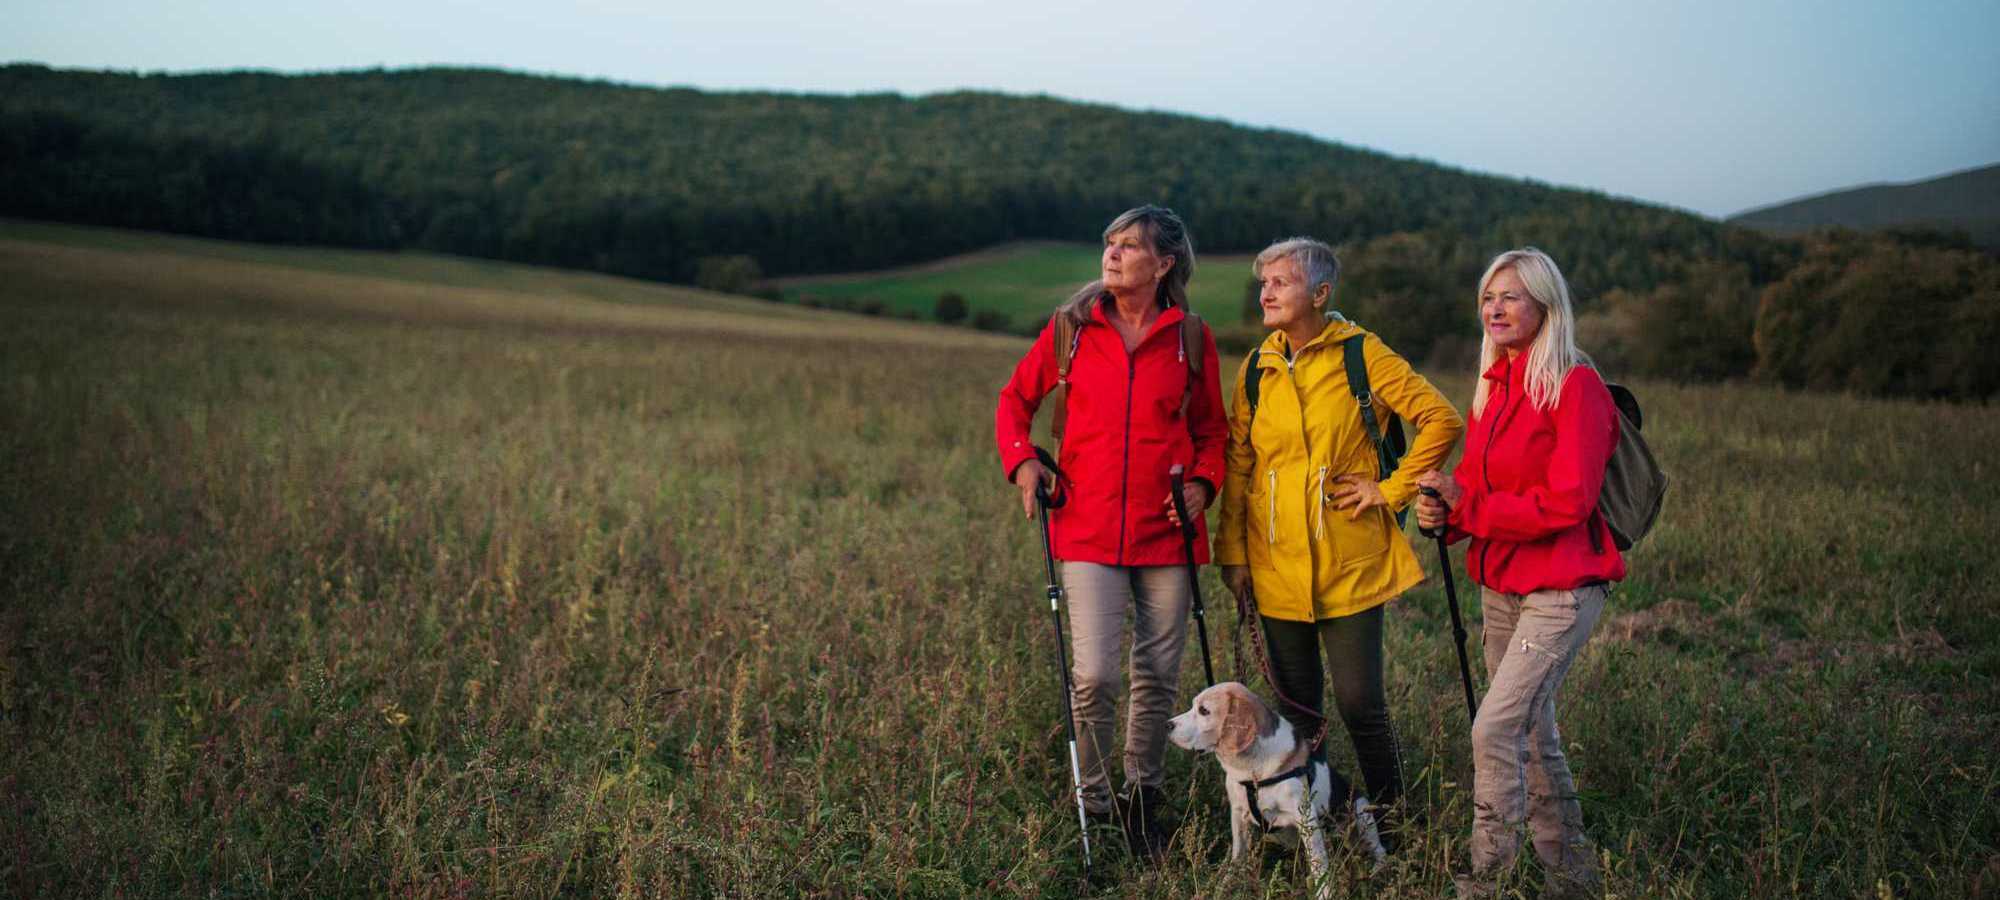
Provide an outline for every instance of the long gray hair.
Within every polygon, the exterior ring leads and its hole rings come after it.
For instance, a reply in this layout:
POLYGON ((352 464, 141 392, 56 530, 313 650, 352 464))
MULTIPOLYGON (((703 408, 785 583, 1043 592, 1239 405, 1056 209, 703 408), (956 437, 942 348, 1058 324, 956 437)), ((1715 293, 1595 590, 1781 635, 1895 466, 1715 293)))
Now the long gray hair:
MULTIPOLYGON (((1173 257, 1173 264, 1158 285, 1156 298, 1162 309, 1174 306, 1188 307, 1187 287, 1195 268, 1194 248, 1184 223, 1172 209, 1149 204, 1128 210, 1114 219, 1103 231, 1104 240, 1134 224, 1142 226, 1156 255, 1173 257)), ((1080 325, 1089 319, 1093 306, 1107 291, 1100 278, 1087 283, 1057 310, 1058 315, 1067 316, 1074 323, 1080 325)))

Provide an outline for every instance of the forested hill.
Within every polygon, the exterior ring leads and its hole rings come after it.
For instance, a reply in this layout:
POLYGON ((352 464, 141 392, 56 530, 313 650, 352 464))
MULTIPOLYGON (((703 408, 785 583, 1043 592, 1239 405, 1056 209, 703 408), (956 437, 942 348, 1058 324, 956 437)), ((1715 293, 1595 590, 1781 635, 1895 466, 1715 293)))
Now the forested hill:
POLYGON ((1778 234, 1795 234, 1833 226, 1865 230, 1906 226, 1921 226, 1964 231, 1972 241, 1990 249, 2000 249, 2000 163, 1914 183, 1870 185, 1803 198, 1739 213, 1728 221, 1778 234))
POLYGON ((1689 214, 1536 183, 1469 173, 1288 133, 1187 116, 992 93, 837 96, 660 89, 484 70, 436 69, 297 75, 242 73, 143 76, 18 65, 0 69, 0 214, 264 241, 436 250, 690 282, 707 258, 749 255, 767 275, 865 269, 921 261, 1019 238, 1091 240, 1112 214, 1143 201, 1173 205, 1190 221, 1200 251, 1245 251, 1298 232, 1342 242, 1421 232, 1431 252, 1481 261, 1494 250, 1531 241, 1559 254, 1584 296, 1614 288, 1647 289, 1674 278, 1689 258, 1741 261, 1759 284, 1777 277, 1768 239, 1689 214))
POLYGON ((879 269, 1022 239, 1091 240, 1114 213, 1144 201, 1174 205, 1191 225, 1199 252, 1244 252, 1301 232, 1342 245, 1341 307, 1412 358, 1468 366, 1479 342, 1469 294, 1493 253, 1528 243, 1547 249, 1562 263, 1578 299, 1584 345, 1613 371, 1695 380, 1757 376, 1803 387, 1988 399, 2000 393, 2000 263, 1949 235, 1832 233, 1797 241, 1600 194, 1464 172, 1293 134, 1171 114, 997 94, 825 96, 660 89, 484 70, 438 69, 303 75, 254 73, 148 76, 16 66, 0 68, 0 214, 257 241, 441 251, 745 290, 762 276, 879 269))

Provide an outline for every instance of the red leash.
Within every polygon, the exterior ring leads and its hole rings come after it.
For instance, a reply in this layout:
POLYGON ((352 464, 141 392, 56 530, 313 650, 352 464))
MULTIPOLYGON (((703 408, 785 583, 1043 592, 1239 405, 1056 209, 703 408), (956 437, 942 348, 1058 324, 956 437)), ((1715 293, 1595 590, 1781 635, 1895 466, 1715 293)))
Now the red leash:
POLYGON ((1236 657, 1238 675, 1242 675, 1242 636, 1247 627, 1253 636, 1259 670, 1280 701, 1318 721, 1318 727, 1306 746, 1309 752, 1318 750, 1325 738, 1328 728, 1328 719, 1324 714, 1291 698, 1284 693, 1272 671, 1268 655, 1268 644, 1261 627, 1261 618, 1255 604, 1253 591, 1245 591, 1254 598, 1247 603, 1242 596, 1235 597, 1239 624, 1233 639, 1233 651, 1236 657))

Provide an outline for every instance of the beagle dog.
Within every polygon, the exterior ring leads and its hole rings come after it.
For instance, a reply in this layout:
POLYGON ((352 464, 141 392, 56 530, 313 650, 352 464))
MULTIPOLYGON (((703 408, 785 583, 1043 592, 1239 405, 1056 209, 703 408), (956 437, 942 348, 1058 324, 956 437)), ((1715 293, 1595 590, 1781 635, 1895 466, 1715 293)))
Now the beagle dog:
POLYGON ((1213 751, 1223 769, 1231 808, 1231 859, 1239 858, 1253 839, 1251 828, 1295 827, 1308 853, 1317 898, 1330 898, 1327 850, 1322 833, 1338 801, 1343 820, 1350 815, 1356 840, 1378 868, 1386 858, 1366 796, 1354 794, 1351 802, 1349 786, 1322 760, 1312 758, 1311 748, 1297 737, 1291 724, 1274 713, 1257 695, 1239 682, 1223 682, 1198 693, 1190 710, 1169 720, 1169 739, 1177 746, 1196 752, 1213 751))

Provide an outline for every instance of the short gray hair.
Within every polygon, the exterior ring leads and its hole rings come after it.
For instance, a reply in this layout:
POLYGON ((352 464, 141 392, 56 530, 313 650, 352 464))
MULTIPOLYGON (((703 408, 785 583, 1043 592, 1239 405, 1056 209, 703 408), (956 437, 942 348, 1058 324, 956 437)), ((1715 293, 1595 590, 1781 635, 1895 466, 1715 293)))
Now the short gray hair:
POLYGON ((1331 297, 1340 272, 1340 263, 1332 247, 1321 241, 1307 237, 1292 237, 1273 244, 1257 254, 1253 266, 1253 274, 1260 277, 1264 267, 1288 257, 1299 267, 1307 292, 1314 293, 1322 283, 1329 287, 1329 299, 1324 312, 1330 316, 1335 314, 1331 297))

